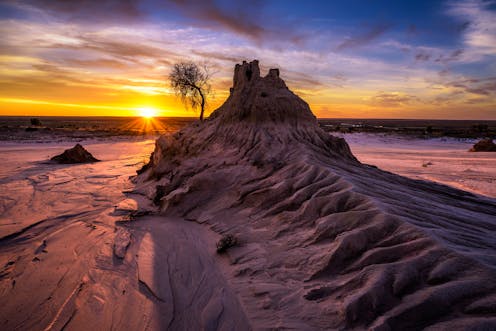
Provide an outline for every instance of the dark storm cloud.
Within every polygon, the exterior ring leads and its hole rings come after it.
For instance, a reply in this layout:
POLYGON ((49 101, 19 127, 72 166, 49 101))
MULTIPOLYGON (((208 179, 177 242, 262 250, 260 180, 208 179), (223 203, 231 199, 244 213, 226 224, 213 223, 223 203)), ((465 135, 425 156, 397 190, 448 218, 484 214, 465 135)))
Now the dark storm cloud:
POLYGON ((388 30, 391 26, 387 24, 379 24, 361 33, 354 36, 349 37, 339 44, 336 48, 338 51, 357 48, 368 44, 382 35, 388 30))

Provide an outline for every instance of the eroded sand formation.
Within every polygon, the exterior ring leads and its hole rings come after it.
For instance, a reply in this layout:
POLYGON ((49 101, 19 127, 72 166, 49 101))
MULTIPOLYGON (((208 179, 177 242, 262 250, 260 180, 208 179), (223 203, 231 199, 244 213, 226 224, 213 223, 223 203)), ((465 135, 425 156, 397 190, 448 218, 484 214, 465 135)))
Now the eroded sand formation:
MULTIPOLYGON (((158 139, 149 166, 138 178, 138 190, 153 199, 164 217, 175 217, 200 223, 220 234, 232 233, 239 237, 242 245, 228 250, 230 265, 225 272, 225 281, 204 282, 200 275, 189 275, 202 283, 198 297, 206 296, 218 305, 217 327, 223 327, 236 316, 241 328, 341 329, 350 328, 369 328, 377 330, 403 330, 411 328, 496 328, 496 205, 494 201, 434 183, 407 179, 357 162, 343 139, 333 137, 320 130, 308 105, 287 88, 277 69, 271 69, 267 76, 261 78, 258 61, 235 66, 233 89, 227 101, 205 122, 192 125, 171 136, 158 139)), ((192 314, 203 314, 201 308, 192 314)))

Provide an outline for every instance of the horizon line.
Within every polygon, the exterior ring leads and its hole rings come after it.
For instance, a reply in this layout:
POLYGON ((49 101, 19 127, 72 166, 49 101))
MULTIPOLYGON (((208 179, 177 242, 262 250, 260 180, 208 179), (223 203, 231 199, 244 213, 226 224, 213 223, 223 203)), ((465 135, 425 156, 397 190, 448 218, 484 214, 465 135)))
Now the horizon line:
MULTIPOLYGON (((459 119, 437 118, 405 118, 383 117, 321 117, 315 116, 319 120, 401 120, 413 120, 436 121, 496 121, 496 118, 492 119, 472 119, 459 119)), ((140 118, 144 116, 136 115, 33 115, 4 115, 0 114, 0 118, 11 117, 29 117, 34 118, 38 117, 53 118, 60 118, 58 117, 69 118, 94 117, 103 118, 140 118)), ((198 119, 198 116, 153 116, 153 118, 171 118, 198 119)))

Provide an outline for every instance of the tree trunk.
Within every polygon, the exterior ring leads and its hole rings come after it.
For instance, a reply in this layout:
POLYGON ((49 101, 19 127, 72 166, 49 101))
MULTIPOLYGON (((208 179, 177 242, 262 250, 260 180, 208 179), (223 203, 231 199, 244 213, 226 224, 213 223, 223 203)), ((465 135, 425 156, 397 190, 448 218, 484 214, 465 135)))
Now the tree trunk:
POLYGON ((198 88, 198 90, 202 100, 201 101, 201 108, 200 117, 200 121, 203 121, 204 112, 205 100, 204 96, 200 88, 198 88))

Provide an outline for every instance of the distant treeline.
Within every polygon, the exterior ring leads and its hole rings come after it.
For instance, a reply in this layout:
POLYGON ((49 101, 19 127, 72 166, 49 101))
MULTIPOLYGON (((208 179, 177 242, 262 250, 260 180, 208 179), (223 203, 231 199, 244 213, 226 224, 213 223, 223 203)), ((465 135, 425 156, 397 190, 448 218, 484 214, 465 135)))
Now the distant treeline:
MULTIPOLYGON (((128 136, 141 135, 145 133, 161 134, 174 132, 195 121, 197 118, 155 118, 152 131, 143 132, 142 118, 128 117, 42 117, 0 116, 0 140, 33 139, 38 139, 41 134, 66 136, 84 138, 88 136, 128 136), (26 130, 31 135, 25 135, 26 130)), ((380 133, 391 133, 427 137, 437 137, 482 138, 486 137, 496 139, 496 121, 460 120, 449 120, 373 119, 318 119, 319 124, 325 131, 349 133, 359 132, 380 133)))
POLYGON ((357 132, 382 133, 391 133, 429 137, 444 137, 467 138, 481 138, 485 137, 496 138, 496 121, 457 120, 408 120, 386 119, 319 119, 319 124, 325 131, 332 132, 352 133, 357 132))

